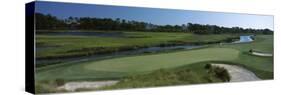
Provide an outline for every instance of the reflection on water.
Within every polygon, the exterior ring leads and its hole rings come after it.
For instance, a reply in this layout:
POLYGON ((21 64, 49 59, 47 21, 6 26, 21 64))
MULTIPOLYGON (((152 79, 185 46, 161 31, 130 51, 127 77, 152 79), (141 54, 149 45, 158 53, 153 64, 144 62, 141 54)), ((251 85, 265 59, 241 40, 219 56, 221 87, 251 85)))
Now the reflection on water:
POLYGON ((238 41, 232 42, 235 43, 241 43, 252 42, 253 41, 252 36, 253 35, 249 35, 247 36, 240 36, 240 40, 238 41))

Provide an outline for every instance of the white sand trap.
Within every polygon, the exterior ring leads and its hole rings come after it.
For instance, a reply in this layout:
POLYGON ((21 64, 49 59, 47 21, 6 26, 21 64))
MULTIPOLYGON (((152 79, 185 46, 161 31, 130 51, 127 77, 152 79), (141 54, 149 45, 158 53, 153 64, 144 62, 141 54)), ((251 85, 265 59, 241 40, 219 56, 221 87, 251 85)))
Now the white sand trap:
POLYGON ((69 82, 65 84, 62 86, 58 87, 58 89, 64 89, 68 91, 74 91, 81 88, 86 89, 95 89, 107 86, 110 86, 115 84, 119 82, 120 81, 92 81, 94 82, 88 81, 84 81, 80 82, 69 82))
POLYGON ((229 73, 231 78, 230 81, 230 82, 234 82, 249 81, 254 81, 261 80, 261 79, 257 77, 254 73, 242 67, 237 66, 233 65, 223 64, 212 64, 212 66, 216 66, 225 68, 228 72, 229 73))

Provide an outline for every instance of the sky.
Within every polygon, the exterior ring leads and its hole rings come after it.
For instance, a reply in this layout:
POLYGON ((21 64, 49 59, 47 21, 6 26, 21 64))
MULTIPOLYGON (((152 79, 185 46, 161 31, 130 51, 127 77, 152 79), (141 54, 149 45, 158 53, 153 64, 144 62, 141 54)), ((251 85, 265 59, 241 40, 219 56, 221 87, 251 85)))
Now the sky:
POLYGON ((166 9, 148 8, 134 7, 112 6, 105 5, 83 4, 67 3, 47 2, 37 1, 35 11, 39 13, 48 14, 55 16, 60 19, 64 19, 70 17, 70 16, 75 17, 87 17, 106 18, 110 18, 114 19, 119 18, 129 20, 141 21, 159 25, 180 25, 190 23, 205 24, 222 26, 227 27, 240 27, 244 28, 263 29, 267 28, 273 30, 273 23, 274 19, 273 16, 267 15, 252 15, 248 14, 228 13, 216 12, 196 11, 184 10, 166 9))

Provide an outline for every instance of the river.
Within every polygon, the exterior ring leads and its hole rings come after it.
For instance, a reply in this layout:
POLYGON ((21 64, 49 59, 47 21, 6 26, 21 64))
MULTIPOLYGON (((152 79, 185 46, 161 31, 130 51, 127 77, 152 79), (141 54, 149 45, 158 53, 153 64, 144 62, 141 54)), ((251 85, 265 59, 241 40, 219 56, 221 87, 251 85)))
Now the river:
MULTIPOLYGON (((78 57, 70 58, 51 59, 44 59, 36 60, 36 64, 54 63, 61 62, 68 62, 75 63, 79 62, 96 60, 105 58, 109 58, 125 56, 132 55, 136 55, 148 53, 155 53, 181 49, 182 50, 187 50, 192 49, 206 47, 203 45, 190 45, 186 44, 188 45, 179 45, 160 47, 161 46, 156 46, 144 48, 135 49, 133 50, 121 51, 112 53, 95 55, 78 57)), ((82 36, 91 36, 110 37, 124 37, 122 33, 122 32, 82 32, 78 32, 73 31, 69 32, 41 32, 36 34, 50 35, 57 36, 63 35, 82 36)), ((237 41, 231 43, 242 43, 249 42, 253 41, 250 34, 250 36, 240 36, 240 39, 241 40, 237 41)), ((36 50, 38 51, 55 48, 57 47, 37 47, 36 50)))

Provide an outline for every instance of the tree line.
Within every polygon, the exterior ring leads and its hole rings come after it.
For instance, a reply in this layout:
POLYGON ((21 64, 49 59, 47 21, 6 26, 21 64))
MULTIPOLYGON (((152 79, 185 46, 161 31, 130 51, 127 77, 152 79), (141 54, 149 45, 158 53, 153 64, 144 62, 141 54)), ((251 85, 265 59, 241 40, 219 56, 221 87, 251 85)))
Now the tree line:
POLYGON ((180 25, 157 25, 145 22, 138 21, 132 20, 127 20, 118 18, 114 19, 110 18, 105 18, 83 17, 70 17, 66 19, 59 19, 56 17, 49 14, 45 15, 46 14, 37 13, 35 14, 36 28, 38 30, 66 30, 70 29, 87 30, 107 30, 134 31, 138 31, 159 32, 188 32, 198 34, 212 34, 233 33, 245 33, 266 34, 273 34, 273 31, 269 29, 253 29, 249 28, 245 29, 240 27, 223 27, 215 25, 206 25, 189 23, 180 25))

